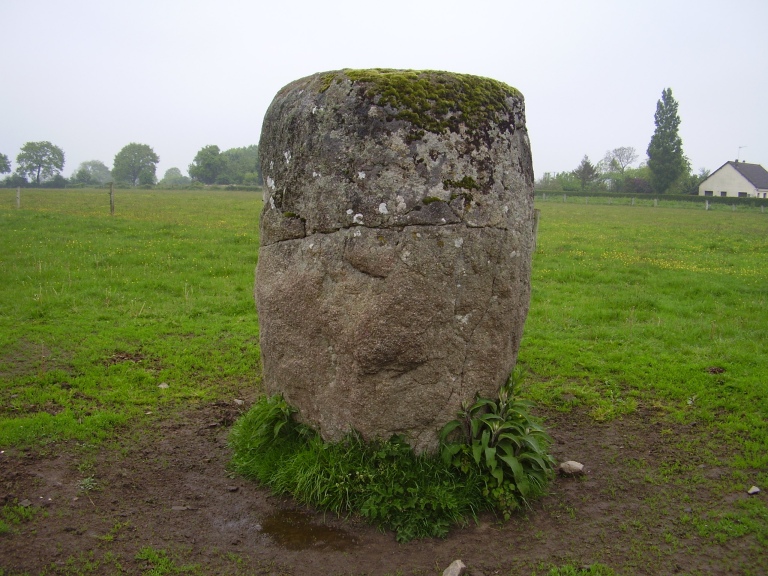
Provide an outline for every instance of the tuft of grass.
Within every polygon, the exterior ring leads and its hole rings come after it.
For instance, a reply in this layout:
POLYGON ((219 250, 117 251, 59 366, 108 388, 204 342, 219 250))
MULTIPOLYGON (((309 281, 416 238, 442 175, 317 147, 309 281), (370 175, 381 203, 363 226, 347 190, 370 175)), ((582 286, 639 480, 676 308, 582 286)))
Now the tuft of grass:
POLYGON ((173 559, 168 557, 168 553, 164 550, 158 550, 152 547, 143 547, 135 557, 138 560, 143 560, 149 565, 148 569, 143 572, 143 576, 163 576, 175 574, 201 574, 200 566, 195 564, 178 566, 173 559))
POLYGON ((602 564, 595 564, 585 567, 578 567, 571 564, 569 564, 559 567, 553 567, 547 572, 547 576, 615 576, 616 574, 612 569, 602 564))
POLYGON ((15 529, 14 527, 32 520, 39 513, 40 509, 32 506, 23 506, 15 502, 12 504, 6 504, 0 510, 0 535, 9 534, 13 533, 15 529))

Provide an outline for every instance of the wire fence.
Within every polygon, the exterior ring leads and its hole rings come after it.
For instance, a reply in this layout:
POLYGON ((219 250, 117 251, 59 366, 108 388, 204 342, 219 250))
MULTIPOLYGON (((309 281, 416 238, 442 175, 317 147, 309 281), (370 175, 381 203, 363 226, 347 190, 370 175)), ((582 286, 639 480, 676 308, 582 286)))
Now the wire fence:
POLYGON ((552 202, 588 205, 604 205, 650 207, 678 208, 696 210, 706 210, 750 212, 766 213, 766 202, 755 201, 751 202, 745 202, 741 199, 735 200, 729 203, 728 199, 720 198, 716 201, 703 197, 694 196, 689 199, 682 200, 678 198, 663 198, 651 196, 615 196, 599 195, 591 196, 579 194, 575 195, 564 193, 536 191, 535 196, 535 202, 552 202))

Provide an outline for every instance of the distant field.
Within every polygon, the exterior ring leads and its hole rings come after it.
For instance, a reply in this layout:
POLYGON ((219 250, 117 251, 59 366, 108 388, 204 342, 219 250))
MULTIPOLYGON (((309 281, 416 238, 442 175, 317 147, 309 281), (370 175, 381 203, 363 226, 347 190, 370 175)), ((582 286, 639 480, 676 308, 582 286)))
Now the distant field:
MULTIPOLYGON (((115 427, 166 404, 214 399, 225 387, 255 386, 258 380, 258 326, 251 293, 257 256, 260 195, 250 192, 116 191, 116 214, 110 218, 108 191, 22 191, 22 210, 15 209, 15 189, 0 191, 0 275, 0 378, 0 445, 106 435, 115 427)), ((733 443, 733 456, 745 466, 768 467, 768 354, 764 351, 768 336, 768 214, 738 212, 538 202, 542 215, 534 264, 532 304, 519 359, 532 373, 529 394, 544 404, 563 406, 587 404, 596 419, 612 418, 650 401, 663 405, 677 420, 706 420, 733 443)))

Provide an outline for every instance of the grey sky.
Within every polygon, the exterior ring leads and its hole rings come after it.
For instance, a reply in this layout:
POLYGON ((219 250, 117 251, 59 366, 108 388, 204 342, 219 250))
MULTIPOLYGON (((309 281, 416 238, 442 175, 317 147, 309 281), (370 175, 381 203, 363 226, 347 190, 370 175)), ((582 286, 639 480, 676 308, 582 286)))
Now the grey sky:
POLYGON ((174 165, 185 172, 199 149, 211 143, 225 149, 258 143, 263 115, 276 92, 290 81, 323 70, 378 67, 447 70, 491 77, 516 87, 524 93, 536 175, 574 169, 585 154, 597 162, 608 149, 632 145, 643 159, 654 128, 653 115, 663 88, 670 87, 678 101, 684 150, 694 168, 715 169, 739 153, 742 160, 768 165, 768 4, 765 0, 697 1, 655 0, 632 1, 562 0, 513 1, 453 0, 322 1, 152 0, 0 0, 0 52, 3 56, 0 96, 0 151, 14 160, 24 142, 48 140, 64 149, 66 157, 65 176, 71 175, 81 161, 97 159, 111 167, 115 154, 129 142, 149 144, 160 157, 158 177, 174 165))

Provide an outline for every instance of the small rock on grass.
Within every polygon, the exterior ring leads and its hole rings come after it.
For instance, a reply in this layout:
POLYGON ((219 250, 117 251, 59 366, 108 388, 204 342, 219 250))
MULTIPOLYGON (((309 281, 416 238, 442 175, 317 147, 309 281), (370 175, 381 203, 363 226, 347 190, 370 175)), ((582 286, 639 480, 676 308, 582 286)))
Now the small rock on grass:
POLYGON ((760 493, 760 489, 756 486, 753 486, 746 492, 750 495, 755 495, 759 493, 760 493))
POLYGON ((558 468, 559 472, 564 475, 569 476, 576 476, 584 474, 584 465, 578 462, 574 461, 567 461, 561 463, 558 468))
POLYGON ((459 558, 450 564, 443 572, 443 576, 463 576, 466 570, 466 566, 459 558))

